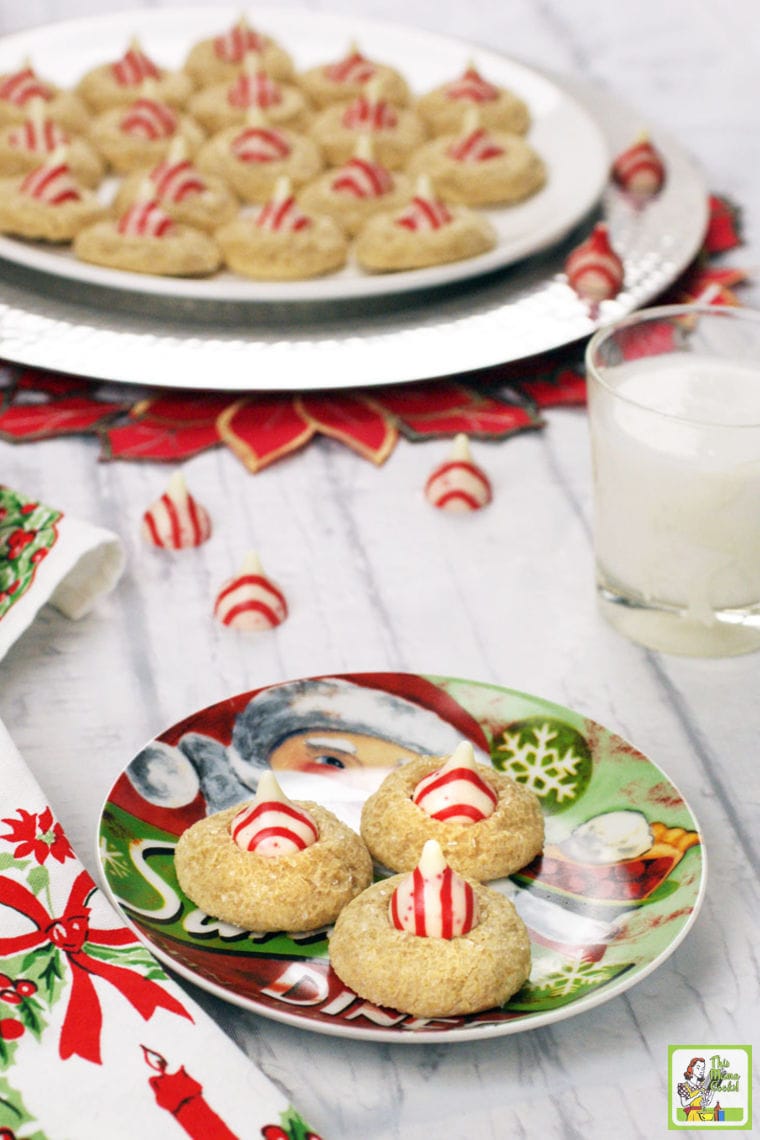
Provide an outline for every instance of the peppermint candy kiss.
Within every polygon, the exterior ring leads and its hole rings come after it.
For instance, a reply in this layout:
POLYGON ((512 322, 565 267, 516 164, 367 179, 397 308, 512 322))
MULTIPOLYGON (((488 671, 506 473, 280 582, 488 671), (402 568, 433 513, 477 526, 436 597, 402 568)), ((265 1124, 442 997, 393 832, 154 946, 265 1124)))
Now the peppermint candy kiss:
POLYGON ((214 612, 216 618, 224 625, 246 631, 256 631, 273 628, 281 623, 287 616, 288 611, 286 599, 276 585, 264 575, 260 560, 256 554, 252 552, 246 556, 239 575, 225 584, 220 591, 216 600, 214 612))
POLYGON ((142 532, 143 538, 154 546, 169 549, 179 549, 199 546, 210 537, 212 526, 208 513, 189 492, 181 473, 177 472, 170 479, 165 492, 143 515, 142 532))
POLYGON ((480 124, 478 111, 474 108, 469 108, 466 113, 463 124, 463 134, 454 141, 447 149, 447 154, 456 161, 467 163, 477 163, 486 161, 504 154, 504 148, 498 145, 480 124))
POLYGON ((185 141, 179 136, 173 140, 165 159, 149 172, 149 178, 155 188, 155 194, 159 199, 170 202, 179 202, 190 196, 203 193, 206 189, 206 184, 187 156, 185 141))
POLYGON ((271 127, 267 126, 258 108, 254 107, 249 110, 246 127, 231 141, 231 151, 238 160, 249 163, 256 162, 266 163, 281 160, 290 154, 291 148, 285 136, 279 131, 271 127))
POLYGON ((498 799, 497 794, 479 773, 472 745, 463 740, 443 766, 421 780, 414 790, 412 800, 431 818, 439 821, 470 825, 487 818, 494 812, 498 799))
POLYGON ((121 86, 138 86, 148 79, 159 79, 161 73, 155 64, 143 51, 137 39, 133 39, 123 57, 111 65, 111 70, 115 81, 121 86))
POLYGON ((453 219, 452 215, 444 203, 435 197, 430 179, 424 175, 418 179, 415 194, 409 206, 394 219, 395 224, 412 231, 437 230, 450 223, 453 219))
POLYGON ((20 126, 12 130, 8 136, 8 143, 11 147, 38 154, 50 154, 58 147, 66 145, 70 139, 62 128, 45 116, 45 101, 37 97, 31 100, 26 121, 20 126))
POLYGON ((311 224, 311 219, 300 210, 290 189, 290 182, 288 178, 282 177, 276 182, 272 197, 266 202, 257 215, 255 223, 259 229, 272 232, 295 232, 308 228, 311 224))
POLYGON ((392 895, 389 906, 389 918, 392 926, 401 931, 424 937, 451 939, 467 933, 477 925, 479 920, 477 898, 470 884, 450 868, 446 862, 439 844, 434 840, 428 840, 423 847, 418 866, 403 879, 392 895))
POLYGON ((141 237, 162 238, 173 232, 175 228, 171 218, 154 198, 154 188, 148 176, 141 182, 135 202, 118 221, 117 230, 121 235, 131 237, 141 237))
POLYGON ((439 509, 454 512, 477 511, 491 502, 492 492, 490 481, 484 472, 472 461, 468 438, 465 434, 459 433, 454 439, 449 460, 438 466, 432 471, 425 485, 425 496, 432 505, 439 509))
POLYGON ((371 80, 376 73, 376 69, 373 63, 364 57, 356 45, 352 44, 346 57, 336 63, 324 66, 324 75, 334 83, 354 83, 363 84, 371 80))
POLYGON ((21 194, 35 199, 51 206, 57 206, 70 201, 81 201, 82 195, 71 175, 66 160, 66 148, 57 148, 46 162, 32 170, 22 181, 19 188, 21 194))
POLYGON ((281 87, 261 68, 259 55, 253 51, 245 54, 243 62, 243 71, 227 91, 227 101, 231 106, 239 108, 257 107, 263 109, 279 105, 282 101, 281 87))
POLYGON ((375 79, 367 84, 366 92, 360 95, 346 107, 342 117, 342 124, 349 129, 360 129, 375 131, 394 128, 398 123, 398 116, 391 104, 380 97, 379 84, 375 79))
POLYGON ((19 71, 7 77, 0 85, 0 99, 4 99, 16 106, 22 107, 31 100, 37 98, 47 101, 51 100, 53 96, 52 89, 38 78, 31 66, 26 66, 19 71))
POLYGON ((624 273, 622 261, 610 245, 607 228, 604 223, 598 223, 589 238, 574 249, 567 259, 565 268, 569 284, 581 298, 597 303, 617 295, 623 285, 624 273))
POLYGON ((176 131, 178 124, 177 118, 173 111, 166 105, 150 98, 139 98, 130 108, 121 120, 120 125, 122 131, 130 136, 143 138, 150 140, 168 138, 176 131))
POLYGON ((657 194, 664 184, 665 176, 665 168, 662 158, 645 133, 644 133, 628 148, 618 155, 613 164, 612 175, 616 183, 631 194, 634 199, 645 200, 657 194))
POLYGON ((261 52, 266 46, 263 37, 249 26, 245 18, 242 18, 227 32, 214 39, 214 50, 216 57, 227 63, 240 63, 248 52, 261 52))
POLYGON ((499 98, 499 89, 482 78, 474 63, 470 62, 461 77, 448 85, 445 92, 447 99, 467 101, 476 103, 492 102, 499 98))
POLYGON ((331 189, 337 193, 345 193, 359 199, 368 199, 377 198, 392 191, 394 186, 394 181, 390 172, 374 160, 371 137, 367 135, 360 135, 354 155, 336 174, 331 183, 331 189))
POLYGON ((242 850, 269 857, 293 854, 303 850, 317 841, 319 834, 317 824, 308 812, 287 800, 272 771, 265 771, 260 778, 255 799, 238 812, 233 818, 230 827, 230 833, 234 841, 242 850))

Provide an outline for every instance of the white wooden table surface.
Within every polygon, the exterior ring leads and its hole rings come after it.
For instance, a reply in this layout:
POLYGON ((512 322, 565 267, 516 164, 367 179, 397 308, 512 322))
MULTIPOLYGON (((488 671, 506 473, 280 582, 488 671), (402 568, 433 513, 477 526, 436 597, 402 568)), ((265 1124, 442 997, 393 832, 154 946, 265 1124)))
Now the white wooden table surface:
MULTIPOLYGON (((590 471, 585 413, 551 411, 547 429, 475 451, 495 483, 495 502, 483 515, 453 520, 429 509, 419 491, 447 444, 400 444, 384 468, 376 469, 338 444, 323 441, 253 477, 223 448, 196 458, 185 468, 189 484, 217 522, 217 536, 190 560, 162 558, 138 540, 139 515, 164 487, 168 471, 157 464, 96 463, 97 443, 74 439, 17 447, 0 443, 0 481, 120 533, 128 550, 128 569, 116 592, 78 625, 47 608, 0 665, 0 714, 89 869, 94 872, 94 831, 104 792, 144 741, 193 710, 256 685, 317 673, 390 669, 469 677, 531 692, 576 709, 625 736, 656 761, 683 791, 701 823, 710 866, 707 899, 691 934, 662 966, 620 998, 554 1026, 486 1042, 393 1047, 321 1036, 249 1015, 194 991, 243 1049, 288 1093, 317 1130, 336 1140, 441 1137, 660 1137, 667 1129, 667 1044, 685 1042, 757 1044, 758 778, 760 655, 724 660, 679 659, 646 651, 618 637, 595 613, 590 535, 590 471), (229 634, 208 617, 213 593, 249 547, 257 548, 289 598, 292 617, 274 633, 253 639, 229 634)), ((649 0, 625 6, 589 0, 515 0, 508 4, 361 0, 360 15, 414 24, 483 43, 532 63, 596 83, 640 108, 642 119, 670 130, 700 160, 710 186, 743 204, 747 243, 728 262, 760 267, 760 19, 755 1, 649 0)), ((0 0, 0 33, 118 7, 107 0, 0 0)), ((358 14, 355 0, 311 0, 307 7, 358 14)), ((757 285, 742 294, 760 308, 757 285)))

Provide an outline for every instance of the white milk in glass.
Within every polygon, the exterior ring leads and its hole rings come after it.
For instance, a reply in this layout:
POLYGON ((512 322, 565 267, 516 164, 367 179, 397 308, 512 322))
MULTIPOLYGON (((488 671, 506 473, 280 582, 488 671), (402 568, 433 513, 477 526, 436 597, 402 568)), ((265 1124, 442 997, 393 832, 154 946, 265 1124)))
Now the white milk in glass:
MULTIPOLYGON (((605 379, 614 392, 598 384, 593 387, 592 443, 594 460, 596 557, 601 585, 611 593, 682 613, 693 627, 692 642, 681 651, 700 652, 699 630, 716 631, 716 611, 760 610, 760 365, 683 353, 628 362, 607 370, 605 379)), ((636 637, 635 623, 651 624, 652 617, 633 608, 625 617, 626 631, 636 637)), ((717 629, 718 636, 731 631, 717 629)))

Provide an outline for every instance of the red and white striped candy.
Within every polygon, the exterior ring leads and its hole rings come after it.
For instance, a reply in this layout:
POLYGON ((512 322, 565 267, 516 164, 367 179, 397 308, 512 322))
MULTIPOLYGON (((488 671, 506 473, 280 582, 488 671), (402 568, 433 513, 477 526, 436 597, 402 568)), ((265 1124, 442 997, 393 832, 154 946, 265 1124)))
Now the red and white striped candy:
POLYGON ((311 219, 302 213, 290 191, 289 179, 278 179, 272 198, 261 208, 256 218, 256 226, 260 229, 272 232, 297 232, 311 226, 311 219))
POLYGON ((39 154, 52 153, 56 148, 66 145, 70 140, 66 132, 54 122, 41 116, 28 118, 24 123, 10 131, 8 135, 8 143, 11 147, 39 154))
POLYGON ((391 897, 389 907, 390 923, 398 930, 422 937, 440 938, 448 940, 467 933, 477 925, 479 920, 478 902, 473 887, 447 865, 439 844, 434 840, 428 840, 423 847, 418 866, 402 880, 391 897))
POLYGON ((125 236, 163 238, 174 230, 174 222, 155 199, 148 201, 136 201, 119 220, 117 224, 118 232, 125 236))
POLYGON ((282 93, 280 85, 273 80, 266 72, 260 70, 252 74, 242 72, 227 91, 227 100, 230 105, 237 108, 257 107, 265 110, 282 103, 282 93))
POLYGON ((385 100, 373 97, 367 94, 360 94, 345 110, 342 117, 342 124, 349 129, 357 129, 361 128, 373 131, 394 128, 398 123, 398 116, 392 105, 385 100))
POLYGON ((665 169, 662 157, 645 135, 617 156, 613 164, 612 173, 614 180, 624 189, 637 198, 644 199, 654 196, 662 188, 665 178, 665 169))
POLYGON ((133 43, 127 50, 122 58, 111 65, 111 70, 114 78, 119 85, 127 87, 138 86, 148 79, 157 79, 161 78, 161 72, 154 62, 145 54, 137 43, 133 43))
POLYGON ((474 64, 469 64, 460 78, 447 85, 445 91, 446 97, 452 100, 458 100, 479 103, 495 101, 499 96, 499 88, 482 78, 474 64))
POLYGON ((149 178, 154 185, 157 197, 163 200, 173 202, 179 202, 192 195, 202 193, 206 190, 206 184, 200 176, 190 160, 186 159, 172 162, 168 159, 158 164, 150 173, 149 178))
POLYGON ((324 66, 324 73, 327 79, 335 83, 358 84, 366 83, 373 78, 377 70, 374 64, 365 57, 354 46, 343 60, 324 66))
POLYGON ((52 160, 32 170, 23 180, 20 185, 20 192, 24 195, 45 203, 56 206, 68 201, 81 201, 82 194, 72 177, 65 161, 57 160, 55 155, 52 160))
POLYGON ((431 818, 439 821, 468 825, 482 821, 493 813, 498 799, 497 794, 479 773, 472 746, 469 742, 463 741, 443 766, 421 780, 414 789, 412 800, 431 818))
POLYGON ((143 538, 154 546, 167 549, 179 549, 199 546, 210 537, 212 527, 209 514, 189 492, 181 473, 177 472, 170 479, 165 492, 151 506, 143 515, 142 528, 143 538))
POLYGON ((622 261, 610 245, 607 228, 604 223, 598 223, 589 237, 572 251, 568 257, 565 266, 568 282, 578 295, 593 302, 598 302, 615 297, 623 285, 624 271, 622 261))
POLYGON ((269 162, 281 160, 290 154, 291 148, 285 137, 278 131, 268 127, 252 126, 246 128, 232 140, 231 151, 242 162, 269 162))
POLYGON ((346 193, 360 199, 368 199, 380 197, 392 190, 394 185, 393 177, 386 168, 375 162, 357 155, 350 159, 337 173, 330 185, 333 191, 346 193))
POLYGON ((174 134, 178 125, 178 119, 174 112, 168 106, 153 99, 142 98, 135 101, 121 120, 120 127, 123 132, 134 137, 140 137, 150 140, 167 138, 174 134))
POLYGON ((450 223, 454 218, 444 203, 434 197, 431 183, 427 176, 421 176, 418 180, 415 194, 410 203, 395 219, 395 224, 412 231, 437 230, 450 223))
POLYGON ((288 611, 286 599, 277 586, 264 575, 259 558, 254 553, 247 555, 239 574, 223 586, 216 599, 214 615, 223 625, 246 631, 255 631, 273 628, 287 618, 288 611))
POLYGON ((490 481, 484 472, 472 460, 467 436, 461 433, 454 440, 449 460, 438 466, 431 473, 425 485, 425 495, 429 502, 438 509, 458 512, 479 510, 491 501, 492 493, 490 481))
POLYGON ((260 778, 255 799, 243 808, 233 817, 230 827, 231 838, 242 850, 269 857, 294 854, 303 850, 317 841, 319 833, 317 824, 307 811, 291 802, 283 793, 272 772, 266 770, 260 778))
POLYGON ((450 145, 446 153, 457 161, 469 163, 480 163, 504 154, 505 150, 494 141, 482 127, 478 127, 450 145))
POLYGON ((53 98, 53 90, 36 76, 34 70, 30 67, 26 67, 5 78, 0 85, 0 99, 4 99, 17 106, 23 106, 33 98, 38 98, 48 101, 53 98))
POLYGON ((246 20, 242 19, 227 32, 214 39, 214 51, 217 58, 228 63, 240 63, 248 51, 260 52, 264 50, 266 43, 265 38, 247 25, 246 20))

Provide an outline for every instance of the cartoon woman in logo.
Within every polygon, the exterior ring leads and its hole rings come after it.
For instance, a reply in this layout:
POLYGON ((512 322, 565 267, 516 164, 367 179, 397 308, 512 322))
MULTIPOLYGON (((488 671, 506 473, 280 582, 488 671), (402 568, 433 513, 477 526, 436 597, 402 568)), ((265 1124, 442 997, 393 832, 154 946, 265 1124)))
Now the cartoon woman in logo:
POLYGON ((684 1073, 685 1080, 677 1085, 677 1093, 686 1114, 686 1122, 695 1123, 715 1120, 714 1110, 709 1108, 715 1095, 715 1091, 711 1086, 711 1081, 706 1075, 706 1063, 704 1057, 692 1057, 684 1073))

